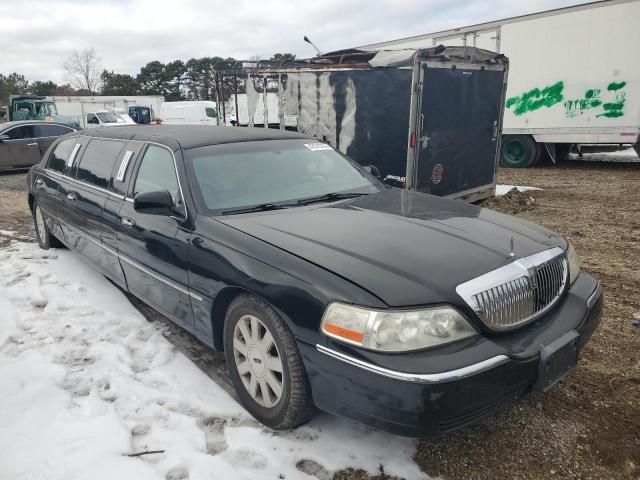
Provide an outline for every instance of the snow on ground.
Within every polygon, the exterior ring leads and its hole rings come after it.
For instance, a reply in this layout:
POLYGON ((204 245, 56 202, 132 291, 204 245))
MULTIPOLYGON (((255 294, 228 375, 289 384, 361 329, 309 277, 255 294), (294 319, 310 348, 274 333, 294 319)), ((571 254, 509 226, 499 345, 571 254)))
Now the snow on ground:
POLYGON ((528 186, 523 186, 507 185, 499 184, 496 185, 495 196, 500 196, 504 195, 511 190, 515 188, 521 192, 529 191, 542 190, 540 188, 528 186))
POLYGON ((633 147, 622 150, 607 152, 600 152, 584 153, 581 158, 576 154, 570 154, 568 158, 571 160, 576 160, 600 162, 614 162, 618 163, 629 162, 638 162, 640 159, 633 147))
POLYGON ((272 432, 258 424, 228 394, 166 340, 161 327, 148 322, 115 287, 74 254, 65 250, 42 251, 34 244, 15 242, 0 251, 0 458, 0 479, 41 479, 120 479, 316 479, 296 468, 296 463, 304 459, 324 466, 317 478, 329 478, 329 472, 348 467, 376 470, 382 464, 386 472, 411 479, 426 478, 411 459, 416 447, 414 441, 379 432, 341 418, 318 414, 311 423, 294 431, 272 432), (125 454, 164 449, 164 453, 130 457, 125 454))

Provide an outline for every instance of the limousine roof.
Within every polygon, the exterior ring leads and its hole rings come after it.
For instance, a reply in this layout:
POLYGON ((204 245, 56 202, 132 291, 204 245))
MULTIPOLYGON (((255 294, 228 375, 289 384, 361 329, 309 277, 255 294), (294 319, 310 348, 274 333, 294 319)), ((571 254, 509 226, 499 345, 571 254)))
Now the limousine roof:
POLYGON ((310 137, 298 133, 276 129, 198 125, 131 125, 127 126, 103 127, 87 130, 81 133, 87 136, 131 140, 152 141, 166 145, 174 149, 186 149, 209 145, 266 140, 289 139, 302 139, 310 137))

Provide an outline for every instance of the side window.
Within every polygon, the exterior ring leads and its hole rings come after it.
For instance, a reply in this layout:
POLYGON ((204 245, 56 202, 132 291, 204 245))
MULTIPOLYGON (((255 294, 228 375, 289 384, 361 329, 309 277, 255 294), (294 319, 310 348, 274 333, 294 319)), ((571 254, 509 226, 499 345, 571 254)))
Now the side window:
POLYGON ((17 140, 35 138, 34 125, 23 125, 10 129, 4 133, 9 136, 11 140, 17 140))
POLYGON ((61 173, 64 171, 66 162, 68 161, 78 142, 78 138, 71 138, 63 141, 58 144, 50 155, 47 164, 47 168, 61 173))
POLYGON ((90 141, 83 154, 79 164, 75 175, 77 179, 104 189, 109 185, 113 168, 117 160, 120 158, 121 152, 126 143, 121 141, 114 140, 98 139, 95 138, 90 141))
POLYGON ((86 117, 87 117, 87 124, 99 124, 99 121, 97 116, 93 113, 88 113, 86 117))
POLYGON ((206 116, 212 118, 216 118, 216 111, 214 108, 207 107, 205 110, 206 116))
POLYGON ((134 195, 138 193, 149 191, 165 190, 169 191, 176 206, 182 202, 180 195, 179 187, 173 157, 170 151, 165 148, 153 145, 150 145, 145 153, 136 178, 134 189, 134 195))
POLYGON ((55 125, 51 124, 52 125, 37 125, 35 131, 37 137, 53 137, 60 136, 73 131, 71 128, 59 125, 55 125))

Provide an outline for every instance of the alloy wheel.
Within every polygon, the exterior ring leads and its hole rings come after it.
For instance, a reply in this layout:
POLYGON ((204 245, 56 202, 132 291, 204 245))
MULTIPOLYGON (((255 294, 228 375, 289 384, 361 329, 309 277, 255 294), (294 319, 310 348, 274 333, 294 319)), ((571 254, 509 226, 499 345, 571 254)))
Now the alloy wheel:
POLYGON ((42 212, 39 206, 36 206, 35 215, 36 221, 36 225, 38 236, 41 242, 45 242, 47 232, 42 212))
POLYGON ((233 349, 235 365, 244 386, 252 399, 264 408, 272 408, 277 405, 282 397, 284 388, 283 363, 274 338, 265 325, 258 317, 251 315, 244 315, 239 319, 234 328, 233 341, 233 349))

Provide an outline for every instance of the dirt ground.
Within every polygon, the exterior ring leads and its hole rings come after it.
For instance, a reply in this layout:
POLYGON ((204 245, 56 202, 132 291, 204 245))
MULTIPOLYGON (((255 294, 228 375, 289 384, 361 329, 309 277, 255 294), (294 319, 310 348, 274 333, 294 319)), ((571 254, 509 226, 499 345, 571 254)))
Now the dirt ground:
MULTIPOLYGON (((489 206, 544 225, 563 234, 572 241, 582 261, 582 268, 600 279, 605 293, 605 307, 602 325, 585 348, 578 368, 563 382, 545 394, 535 393, 524 398, 509 410, 474 426, 440 439, 418 442, 415 460, 428 475, 450 479, 640 479, 640 330, 632 325, 640 320, 640 186, 640 164, 620 163, 596 163, 573 161, 556 167, 547 166, 523 170, 503 169, 499 170, 499 183, 534 186, 544 189, 490 201, 489 206)), ((33 241, 33 229, 25 198, 25 178, 23 174, 0 174, 0 247, 13 240, 33 241), (9 236, 5 230, 17 232, 9 236)), ((222 356, 205 348, 189 335, 134 299, 134 303, 149 320, 168 325, 168 339, 226 389, 231 392, 222 356)), ((335 474, 334 479, 344 480, 389 479, 384 473, 369 478, 364 471, 346 470, 335 474)))

